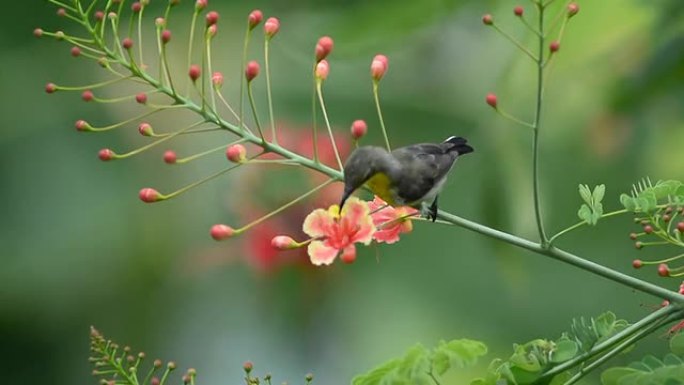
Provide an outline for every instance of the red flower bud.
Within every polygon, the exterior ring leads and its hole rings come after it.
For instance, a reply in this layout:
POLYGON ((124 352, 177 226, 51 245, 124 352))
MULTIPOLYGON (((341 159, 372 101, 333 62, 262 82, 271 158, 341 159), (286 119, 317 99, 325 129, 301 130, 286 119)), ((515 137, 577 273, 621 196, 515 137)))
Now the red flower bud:
POLYGON ((567 7, 567 16, 568 18, 572 17, 578 13, 579 11, 579 6, 578 4, 573 2, 574 3, 570 3, 567 7))
POLYGON ((662 277, 666 277, 669 276, 670 273, 669 268, 666 263, 665 265, 664 263, 658 266, 658 275, 662 277))
POLYGON ((163 30, 161 34, 161 41, 165 44, 167 44, 171 39, 171 37, 172 35, 170 30, 163 30))
POLYGON ((40 28, 36 28, 35 30, 34 28, 33 35, 36 37, 40 37, 42 36, 44 31, 40 28))
POLYGON ((278 250, 287 250, 292 249, 298 247, 298 245, 296 241, 290 237, 285 235, 281 235, 273 238, 271 242, 272 247, 278 250))
POLYGON ((212 38, 217 34, 218 27, 217 24, 215 24, 208 27, 207 32, 208 36, 212 38))
POLYGON ((363 120, 356 120, 352 123, 351 128, 351 134, 354 139, 357 140, 366 135, 367 131, 367 125, 365 121, 363 120))
POLYGON ((253 366, 252 362, 248 361, 243 364, 243 369, 246 373, 250 373, 252 371, 253 367, 253 366))
POLYGON ((152 136, 153 134, 153 130, 150 124, 145 122, 143 122, 138 126, 138 130, 141 135, 144 136, 152 136))
POLYGON ((175 164, 177 159, 177 156, 175 152, 176 151, 168 150, 164 152, 163 157, 164 162, 168 164, 175 164))
POLYGON ((245 76, 248 82, 252 81, 253 79, 257 77, 260 71, 260 67, 258 62, 254 61, 250 61, 247 65, 245 71, 245 76))
POLYGON ((486 97, 486 103, 490 106, 495 109, 497 109, 497 96, 493 93, 488 93, 486 97))
POLYGON ((87 131, 90 127, 86 120, 77 120, 75 124, 75 128, 79 131, 87 131))
POLYGON ((152 188, 144 188, 140 190, 139 195, 140 200, 141 200, 146 203, 153 203, 159 201, 162 197, 160 193, 156 190, 152 188))
POLYGON ((239 144, 235 144, 230 146, 226 149, 226 156, 229 161, 236 163, 243 163, 246 159, 246 149, 243 145, 239 144))
POLYGON ((329 65, 327 61, 328 60, 322 60, 316 64, 315 77, 320 80, 326 80, 328 76, 329 72, 329 65))
POLYGON ((333 39, 328 36, 324 36, 318 39, 315 49, 316 61, 319 62, 327 57, 333 49, 334 43, 333 39))
POLYGON ((50 94, 56 92, 57 90, 57 86, 53 83, 47 83, 45 87, 45 89, 46 93, 50 94))
POLYGON ((66 14, 66 10, 63 8, 59 8, 56 13, 59 17, 64 17, 66 14))
POLYGON ((100 21, 104 20, 105 15, 103 11, 97 11, 94 13, 94 17, 96 21, 100 21))
POLYGON ((493 23, 493 18, 491 14, 485 14, 482 18, 482 22, 486 25, 492 25, 493 23))
POLYGON ((549 48, 550 52, 553 53, 557 52, 560 48, 560 44, 558 41, 554 41, 550 43, 549 48))
POLYGON ((222 224, 217 224, 213 226, 210 231, 210 234, 213 239, 217 241, 223 240, 229 238, 234 235, 235 232, 234 229, 229 226, 222 224))
POLYGON ((373 59, 371 63, 371 76, 375 81, 379 81, 384 75, 388 69, 388 60, 385 55, 377 54, 373 59))
POLYGON ((515 16, 520 17, 522 17, 524 12, 524 8, 523 7, 518 5, 519 6, 515 6, 513 11, 515 16))
POLYGON ((71 48, 70 52, 73 57, 77 57, 80 56, 81 52, 81 49, 77 46, 75 46, 71 48))
POLYGON ((146 93, 143 92, 139 92, 141 93, 136 94, 135 98, 137 102, 141 104, 145 104, 147 101, 147 97, 146 93))
POLYGON ((214 72, 212 75, 212 83, 216 88, 220 88, 223 84, 224 79, 222 73, 220 72, 214 72))
POLYGON ((646 234, 650 234, 653 233, 654 230, 652 226, 651 225, 647 225, 645 226, 644 227, 644 231, 646 234))
POLYGON ((258 10, 254 10, 249 14, 248 19, 249 30, 251 30, 255 28, 262 21, 263 17, 263 13, 260 10, 256 9, 258 10))
POLYGON ((264 25, 264 32, 267 38, 271 38, 277 34, 279 30, 280 26, 280 24, 279 19, 278 19, 274 17, 269 17, 266 21, 264 25))
POLYGON ((115 155, 113 151, 109 149, 103 149, 99 151, 98 156, 100 160, 105 161, 109 161, 113 159, 115 155))
POLYGON ((201 70, 199 66, 200 65, 192 64, 189 69, 188 74, 191 79, 193 82, 197 80, 200 76, 201 74, 201 70))
POLYGON ((684 221, 677 223, 677 229, 680 233, 684 233, 684 221))
POLYGON ((139 2, 133 2, 131 6, 132 11, 136 13, 140 12, 142 8, 142 4, 139 2))
POLYGON ((206 8, 208 4, 208 1, 206 0, 197 0, 195 5, 195 9, 198 11, 200 11, 206 8))
POLYGON ((94 94, 89 90, 85 90, 84 92, 83 90, 82 97, 81 95, 83 101, 89 102, 93 100, 94 98, 94 94))
POLYGON ((206 16, 205 18, 207 27, 215 24, 218 22, 219 16, 218 12, 214 11, 210 11, 206 16))
POLYGON ((130 38, 125 38, 122 40, 122 44, 123 48, 127 49, 131 49, 133 46, 133 40, 130 38))
POLYGON ((632 263, 633 268, 638 269, 642 267, 643 266, 643 262, 639 259, 634 259, 632 263))

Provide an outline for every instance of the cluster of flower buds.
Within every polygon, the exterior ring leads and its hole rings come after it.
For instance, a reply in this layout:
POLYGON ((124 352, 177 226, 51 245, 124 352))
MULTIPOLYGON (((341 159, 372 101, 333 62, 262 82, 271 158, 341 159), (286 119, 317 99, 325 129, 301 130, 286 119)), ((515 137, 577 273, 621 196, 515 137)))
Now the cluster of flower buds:
MULTIPOLYGON (((243 370, 245 374, 245 381, 247 385, 271 384, 272 376, 269 372, 261 377, 254 375, 254 364, 250 361, 248 361, 243 364, 243 370)), ((313 374, 309 373, 305 377, 305 384, 308 385, 313 381, 313 374)), ((282 384, 286 384, 285 382, 282 384)))
MULTIPOLYGON (((482 23, 486 26, 491 27, 509 41, 524 54, 534 61, 537 64, 539 72, 543 70, 552 58, 561 48, 561 42, 566 24, 569 20, 579 12, 579 7, 576 3, 570 2, 565 9, 560 11, 565 17, 563 17, 555 39, 551 40, 548 46, 548 52, 534 52, 524 44, 500 27, 495 21, 494 17, 490 14, 486 14, 482 16, 482 23)), ((544 27, 541 23, 537 27, 526 20, 525 8, 520 5, 516 5, 513 9, 513 13, 518 19, 522 21, 523 26, 531 31, 543 41, 550 32, 554 32, 556 26, 554 22, 549 30, 539 30, 544 27)), ((503 117, 516 123, 530 127, 534 126, 532 123, 526 122, 504 111, 499 107, 496 94, 490 93, 486 95, 485 102, 503 117)), ((547 12, 547 7, 541 6, 536 7, 538 12, 547 12)), ((554 20, 561 20, 557 16, 554 20)))
MULTIPOLYGON (((193 6, 189 41, 187 51, 186 75, 178 78, 170 71, 167 50, 175 49, 172 38, 174 27, 169 16, 180 2, 171 0, 164 15, 150 18, 156 28, 156 35, 145 36, 147 20, 143 16, 150 0, 132 2, 130 8, 120 6, 121 1, 111 1, 101 5, 102 9, 71 7, 59 8, 57 14, 86 26, 91 38, 85 39, 59 31, 51 32, 38 28, 34 30, 35 37, 50 37, 70 43, 69 51, 72 56, 96 61, 108 74, 111 79, 98 83, 74 87, 48 83, 44 90, 49 94, 65 91, 78 91, 83 101, 97 103, 130 103, 130 109, 140 109, 139 115, 111 124, 101 125, 81 119, 74 124, 78 132, 93 133, 135 127, 146 142, 135 149, 119 152, 109 148, 100 149, 98 156, 101 161, 114 161, 131 157, 167 145, 180 138, 193 138, 203 133, 221 131, 232 136, 231 141, 215 148, 184 156, 172 148, 160 148, 162 162, 176 166, 222 151, 229 163, 225 168, 169 193, 163 193, 152 187, 139 189, 138 197, 142 202, 153 203, 171 199, 238 167, 265 163, 299 165, 328 174, 328 184, 336 180, 343 164, 325 106, 322 85, 330 74, 330 57, 335 43, 330 36, 322 36, 317 40, 314 50, 314 108, 320 106, 328 133, 328 137, 338 168, 332 176, 320 153, 316 124, 312 125, 313 158, 279 145, 272 103, 269 69, 269 43, 280 33, 281 21, 275 17, 265 18, 260 10, 251 11, 246 19, 238 107, 234 109, 222 92, 224 77, 222 73, 214 70, 211 53, 213 38, 217 35, 220 16, 218 12, 208 9, 208 0, 196 0, 193 6), (182 107, 199 115, 200 122, 183 127, 154 129, 150 116, 182 107), (263 73, 265 78, 269 111, 270 137, 264 132, 253 95, 256 79, 263 73), (132 80, 145 86, 129 95, 107 100, 99 90, 113 84, 132 80), (263 25, 264 56, 262 63, 248 59, 250 36, 255 34, 259 25, 263 25), (251 121, 248 125, 243 106, 245 99, 250 103, 251 121), (144 48, 153 41, 159 49, 150 52, 144 48), (196 30, 201 30, 203 39, 195 39, 196 30), (262 149, 248 156, 254 146, 262 149), (195 49, 197 40, 201 40, 201 49, 195 49), (146 65, 152 61, 160 65, 146 65)), ((308 226, 310 239, 299 243, 286 236, 274 237, 270 244, 279 251, 307 246, 314 264, 329 264, 339 254, 342 260, 350 263, 356 258, 355 243, 381 242, 392 243, 398 241, 399 234, 412 230, 408 218, 416 214, 412 209, 377 207, 377 203, 350 200, 341 213, 331 214, 330 210, 315 210, 315 218, 329 221, 341 229, 339 234, 356 227, 365 229, 346 240, 325 232, 313 222, 308 226)), ((388 151, 390 147, 381 111, 378 91, 380 80, 386 75, 389 64, 387 56, 378 53, 370 62, 370 73, 378 116, 388 151)), ((291 206, 290 202, 241 227, 217 224, 209 230, 212 239, 223 240, 242 233, 291 206)), ((356 142, 367 134, 368 126, 364 120, 354 120, 347 135, 356 142)), ((320 186, 292 201, 296 203, 315 192, 320 186)))
MULTIPOLYGON (((656 246, 668 245, 672 245, 684 248, 684 206, 666 205, 648 216, 636 218, 635 222, 641 226, 642 232, 633 232, 629 234, 629 238, 634 241, 635 248, 639 250, 656 246)), ((637 269, 647 265, 657 265, 657 271, 660 276, 665 277, 675 277, 684 276, 684 264, 681 263, 673 268, 673 264, 680 261, 684 257, 684 253, 675 255, 665 258, 649 260, 643 259, 636 259, 632 262, 632 266, 637 269)))
MULTIPOLYGON (((144 351, 134 354, 129 346, 125 346, 121 349, 118 344, 104 338, 96 328, 90 327, 90 346, 91 356, 89 360, 94 367, 92 374, 100 379, 101 385, 114 385, 119 383, 119 374, 126 373, 127 378, 141 385, 165 385, 171 371, 176 370, 176 364, 170 360, 163 369, 163 362, 158 359, 154 360, 150 369, 142 371, 141 367, 146 357, 144 351)), ((196 375, 196 370, 191 368, 182 377, 184 384, 191 383, 196 375)))

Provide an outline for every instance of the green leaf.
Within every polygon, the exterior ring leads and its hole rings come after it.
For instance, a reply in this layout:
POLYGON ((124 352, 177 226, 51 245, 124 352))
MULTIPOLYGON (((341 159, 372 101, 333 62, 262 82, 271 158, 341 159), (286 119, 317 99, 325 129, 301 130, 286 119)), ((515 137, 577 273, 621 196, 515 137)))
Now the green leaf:
POLYGON ((684 332, 680 331, 670 339, 670 344, 669 342, 670 348, 673 354, 684 356, 684 332))
POLYGON ((625 377, 639 372, 635 369, 624 367, 616 367, 605 370, 601 375, 601 383, 604 385, 620 385, 622 384, 621 380, 625 377))
POLYGON ((478 358, 487 353, 487 347, 483 343, 472 340, 462 339, 448 342, 441 341, 433 351, 428 350, 423 345, 418 344, 409 349, 403 357, 391 360, 368 372, 357 376, 352 381, 352 385, 428 385, 432 384, 431 372, 439 376, 451 368, 471 366, 475 364, 478 358))
POLYGON ((684 364, 684 362, 681 358, 671 352, 664 357, 663 362, 665 365, 669 366, 680 365, 684 364))
POLYGON ((652 370, 655 370, 659 368, 664 366, 663 362, 659 360, 659 359, 652 355, 648 355, 643 358, 642 362, 652 370))
POLYGON ((634 198, 627 194, 621 194, 620 197, 620 201, 624 208, 629 211, 631 212, 635 212, 637 207, 636 203, 634 198))
POLYGON ((591 202, 592 195, 588 185, 585 185, 581 184, 577 187, 579 187, 579 193, 582 199, 589 205, 591 205, 592 201, 591 202))
POLYGON ((521 385, 531 384, 539 378, 542 374, 541 370, 532 371, 524 369, 518 366, 512 366, 510 369, 510 373, 511 373, 516 384, 521 385))
POLYGON ((455 367, 460 368, 471 366, 476 364, 478 358, 486 354, 487 350, 486 345, 481 342, 467 339, 460 339, 447 342, 441 340, 438 345, 434 350, 432 359, 433 369, 437 374, 441 375, 451 368, 455 367))
POLYGON ((605 186, 606 185, 602 184, 596 186, 592 194, 592 196, 594 204, 596 204, 600 203, 603 199, 605 194, 605 186))
POLYGON ((580 219, 583 220, 589 224, 592 224, 592 212, 590 208, 587 204, 582 204, 577 214, 580 219))
POLYGON ((394 359, 383 364, 373 369, 365 374, 356 376, 352 381, 352 385, 376 385, 381 384, 384 380, 384 383, 392 383, 388 381, 392 378, 391 377, 392 373, 394 373, 401 363, 402 359, 394 359))
POLYGON ((576 356, 579 349, 577 343, 567 338, 563 338, 557 341, 555 349, 551 353, 551 357, 550 359, 552 363, 561 363, 571 359, 576 356))
POLYGON ((569 371, 565 371, 553 377, 549 384, 550 385, 564 385, 572 376, 573 375, 569 371))

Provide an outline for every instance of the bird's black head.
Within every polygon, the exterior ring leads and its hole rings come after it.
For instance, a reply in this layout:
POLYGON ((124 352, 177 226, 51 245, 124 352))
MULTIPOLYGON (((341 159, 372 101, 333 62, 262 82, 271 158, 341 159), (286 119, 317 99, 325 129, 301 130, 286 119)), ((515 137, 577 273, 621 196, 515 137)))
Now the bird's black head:
POLYGON ((383 148, 371 146, 364 146, 356 149, 348 158, 344 166, 344 182, 345 186, 340 205, 340 210, 351 194, 365 183, 374 175, 379 172, 384 172, 389 174, 396 166, 396 162, 388 152, 383 148))

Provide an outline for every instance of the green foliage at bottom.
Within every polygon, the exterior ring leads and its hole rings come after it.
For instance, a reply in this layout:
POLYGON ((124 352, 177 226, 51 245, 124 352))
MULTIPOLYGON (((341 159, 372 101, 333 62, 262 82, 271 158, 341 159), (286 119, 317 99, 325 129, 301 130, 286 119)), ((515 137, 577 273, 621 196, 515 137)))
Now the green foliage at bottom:
POLYGON ((633 363, 626 367, 615 367, 605 370, 601 376, 602 385, 684 385, 684 333, 680 332, 670 340, 670 346, 672 353, 667 354, 662 360, 650 355, 645 356, 642 360, 633 363))
POLYGON ((379 366, 364 374, 356 376, 352 381, 352 385, 421 385, 434 384, 436 378, 442 375, 451 369, 465 368, 474 365, 479 357, 487 354, 487 346, 481 342, 465 339, 448 341, 440 341, 435 348, 430 350, 419 344, 409 349, 403 357, 391 360, 379 366))

